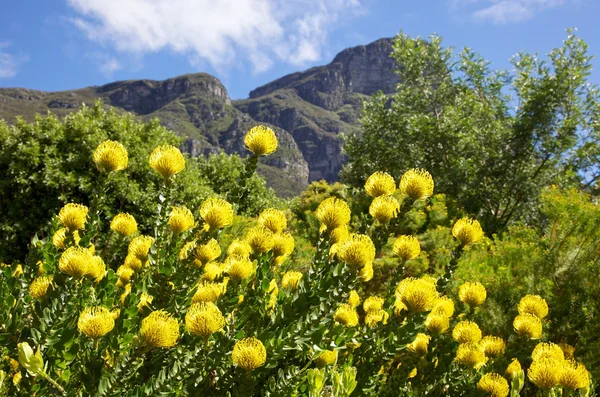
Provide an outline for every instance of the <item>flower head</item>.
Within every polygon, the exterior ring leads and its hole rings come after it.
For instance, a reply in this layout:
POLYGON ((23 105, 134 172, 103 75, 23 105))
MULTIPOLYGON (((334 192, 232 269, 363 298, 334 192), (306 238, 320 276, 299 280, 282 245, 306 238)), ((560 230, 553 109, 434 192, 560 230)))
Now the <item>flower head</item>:
POLYGON ((563 351, 558 344, 550 343, 538 343, 535 347, 531 355, 533 360, 540 360, 546 358, 556 360, 561 362, 565 359, 563 351))
POLYGON ((150 156, 149 161, 150 166, 164 178, 167 179, 180 172, 185 168, 185 159, 179 149, 170 145, 165 145, 157 147, 153 150, 150 156))
POLYGON ((321 202, 316 211, 315 214, 318 219, 329 231, 339 227, 345 226, 350 222, 351 214, 350 208, 346 202, 340 199, 334 197, 330 197, 321 202))
POLYGON ((365 190, 368 195, 375 198, 386 195, 390 195, 394 193, 396 189, 396 184, 393 177, 387 173, 378 171, 369 176, 365 183, 365 190))
POLYGON ((134 270, 130 268, 123 265, 118 267, 115 273, 119 276, 119 278, 117 282, 117 287, 121 287, 129 283, 131 278, 134 274, 134 270))
POLYGON ((132 269, 133 271, 137 271, 141 270, 144 265, 144 264, 137 256, 130 254, 128 254, 125 259, 124 262, 123 266, 132 269))
POLYGON ((486 290, 484 286, 479 282, 466 282, 460 286, 459 291, 459 300, 464 303, 472 307, 481 305, 485 300, 487 296, 486 290))
MULTIPOLYGON (((59 229, 53 234, 52 241, 53 245, 57 248, 62 249, 66 248, 67 237, 68 229, 64 227, 59 229)), ((80 239, 78 231, 74 231, 72 234, 73 242, 78 246, 80 239)))
POLYGON ((87 275, 88 275, 92 278, 97 282, 101 281, 104 276, 105 276, 106 272, 106 266, 103 260, 100 256, 94 255, 96 256, 92 256, 89 266, 87 275))
POLYGON ((200 215, 202 218, 211 229, 221 229, 233 223, 233 207, 231 203, 219 198, 214 197, 206 200, 202 203, 200 210, 200 215))
POLYGON ((527 372, 528 379, 539 388, 547 390, 557 386, 560 382, 562 376, 563 368, 562 362, 551 358, 545 358, 533 361, 527 372))
POLYGON ((371 296, 367 298, 366 298, 363 304, 363 309, 365 312, 376 311, 381 310, 383 307, 384 299, 380 297, 375 296, 371 296))
POLYGON ((452 233, 454 237, 458 239, 462 245, 466 245, 479 242, 483 238, 484 234, 482 228, 477 220, 470 219, 465 217, 461 219, 456 222, 452 229, 452 233))
POLYGON ((516 333, 522 336, 525 336, 530 339, 537 339, 541 338, 542 334, 542 324, 541 320, 537 316, 530 314, 521 314, 516 316, 513 322, 513 326, 516 333))
POLYGON ((414 200, 425 199, 433 195, 434 185, 433 179, 430 173, 423 169, 409 169, 402 177, 399 186, 401 192, 414 200))
POLYGON ((225 293, 227 283, 224 282, 220 283, 212 282, 201 282, 197 287, 196 291, 192 299, 192 303, 205 302, 214 302, 225 293))
POLYGON ((243 240, 235 239, 231 243, 227 249, 227 255, 230 256, 249 257, 252 252, 252 248, 247 242, 243 240))
POLYGON ((223 328, 225 324, 225 320, 219 308, 213 302, 202 302, 193 304, 188 310, 185 317, 186 328, 190 332, 196 335, 206 338, 223 328))
POLYGON ((432 313, 435 314, 443 315, 447 317, 451 317, 454 313, 455 308, 452 299, 446 296, 442 296, 436 301, 432 310, 432 313))
POLYGON ((58 265, 60 271, 73 277, 82 277, 88 274, 90 265, 93 256, 89 249, 81 247, 71 247, 63 252, 59 260, 58 265))
POLYGON ((349 327, 353 327, 357 325, 359 321, 358 314, 354 308, 347 304, 340 304, 334 314, 334 320, 339 323, 345 326, 349 327))
POLYGON ((488 359, 485 355, 483 350, 478 343, 463 343, 458 346, 456 354, 456 361, 470 368, 476 369, 480 368, 487 363, 488 359))
POLYGON ((575 349, 576 351, 575 347, 566 343, 559 343, 559 345, 564 354, 565 359, 573 359, 574 357, 575 349))
POLYGON ((369 208, 369 214, 379 222, 383 224, 387 224, 391 219, 396 218, 400 209, 400 205, 396 198, 392 196, 381 196, 374 198, 369 208))
POLYGON ((270 294, 268 305, 269 308, 274 308, 277 302, 278 297, 279 293, 279 289, 277 285, 276 279, 272 279, 270 282, 269 287, 267 291, 268 294, 270 294))
POLYGON ((129 236, 137 232, 137 223, 134 217, 127 213, 118 213, 113 219, 110 224, 110 228, 114 231, 118 233, 123 236, 129 236))
POLYGON ((486 393, 491 397, 504 397, 508 396, 509 392, 509 385, 506 379, 500 375, 496 373, 487 373, 482 376, 477 385, 478 389, 486 393))
POLYGON ((32 281, 29 287, 29 292, 31 296, 35 299, 42 299, 46 297, 48 289, 51 285, 53 280, 53 276, 40 276, 32 281))
POLYGON ((436 289, 435 284, 425 279, 406 279, 400 282, 396 290, 396 297, 405 305, 407 309, 413 312, 423 312, 431 310, 438 299, 439 295, 436 289))
POLYGON ((58 218, 62 225, 67 228, 69 232, 73 232, 77 230, 83 230, 87 219, 88 207, 80 204, 69 203, 62 207, 58 214, 58 218))
POLYGON ((274 241, 273 232, 269 229, 263 226, 258 225, 251 229, 247 232, 245 240, 250 246, 255 254, 261 254, 270 251, 273 247, 274 241))
POLYGON ((276 209, 269 208, 262 211, 258 218, 258 223, 263 226, 267 228, 276 234, 281 232, 286 229, 287 225, 287 219, 284 212, 276 209))
POLYGON ((505 375, 511 380, 518 376, 522 371, 522 368, 518 359, 514 358, 513 358, 511 362, 508 366, 505 372, 505 375))
POLYGON ((519 314, 531 314, 536 316, 541 319, 548 315, 548 306, 546 300, 539 296, 535 295, 528 294, 521 299, 518 305, 518 310, 519 314))
POLYGON ((338 351, 334 349, 335 350, 326 350, 322 351, 320 355, 315 358, 315 364, 320 368, 325 367, 325 366, 334 364, 337 360, 338 355, 338 351))
POLYGON ((506 346, 505 342, 502 338, 494 336, 486 336, 481 339, 480 344, 484 352, 488 356, 500 356, 504 354, 506 350, 506 346))
POLYGON ((260 125, 252 128, 247 132, 244 141, 245 147, 251 152, 257 156, 268 155, 276 151, 278 144, 277 137, 272 129, 262 125, 260 125))
POLYGON ((194 226, 194 217, 191 211, 187 208, 183 206, 173 207, 168 221, 169 228, 171 232, 177 233, 181 233, 186 231, 190 229, 194 226))
POLYGON ((86 307, 82 312, 79 317, 77 325, 81 333, 93 339, 97 339, 105 335, 114 328, 115 322, 111 313, 107 308, 100 306, 94 307, 86 307))
POLYGON ((333 245, 340 243, 346 240, 350 237, 350 233, 347 226, 342 226, 331 230, 330 237, 330 243, 333 245))
POLYGON ((304 275, 300 272, 294 271, 287 271, 282 277, 281 281, 281 285, 284 289, 293 290, 297 289, 299 283, 303 276, 304 275))
POLYGON ((359 273, 359 278, 362 282, 366 282, 370 281, 373 277, 374 273, 374 271, 372 263, 366 263, 361 269, 359 273))
POLYGON ((573 360, 566 360, 563 364, 562 369, 562 373, 560 379, 560 385, 566 388, 574 390, 579 389, 587 388, 590 383, 590 375, 588 371, 584 365, 573 360))
POLYGON ((378 310, 372 310, 367 312, 364 321, 364 323, 370 327, 375 327, 377 323, 382 322, 387 325, 387 321, 389 317, 389 315, 385 310, 381 309, 378 310))
POLYGON ((293 237, 290 233, 285 232, 281 233, 273 234, 273 243, 272 252, 275 257, 288 256, 293 252, 295 246, 295 242, 293 237))
POLYGON ((222 275, 225 270, 225 264, 220 263, 216 262, 208 262, 204 268, 204 272, 201 277, 201 280, 206 281, 213 281, 222 275))
POLYGON ((421 250, 419 241, 416 237, 408 235, 401 235, 396 239, 394 243, 393 248, 394 253, 404 261, 415 258, 419 256, 421 250))
POLYGON ((150 295, 146 292, 142 292, 140 299, 137 305, 137 307, 138 311, 142 311, 145 308, 149 308, 151 309, 150 305, 152 304, 154 297, 150 295))
POLYGON ((430 332, 437 333, 445 333, 449 328, 449 317, 441 314, 436 314, 432 312, 428 314, 425 320, 425 326, 430 332))
POLYGON ((128 254, 136 256, 140 261, 145 262, 148 258, 149 251, 151 247, 154 242, 154 238, 149 236, 137 236, 132 239, 129 245, 128 250, 128 254))
POLYGON ((237 342, 234 346, 232 354, 232 360, 235 365, 247 370, 253 370, 264 365, 266 361, 266 350, 263 344, 259 339, 252 337, 248 338, 245 338, 237 342))
POLYGON ((351 307, 355 308, 359 306, 361 301, 360 298, 360 297, 356 291, 355 290, 351 290, 349 294, 348 300, 347 302, 351 307))
POLYGON ((170 347, 175 345, 179 337, 179 325, 177 319, 170 314, 163 310, 159 310, 153 312, 145 318, 142 321, 140 332, 141 341, 147 346, 151 348, 158 347, 170 347))
POLYGON ((102 172, 110 172, 123 170, 127 168, 128 164, 128 154, 126 148, 120 143, 115 141, 107 140, 99 145, 94 152, 93 156, 93 160, 97 168, 102 172))
POLYGON ((234 280, 241 280, 246 279, 252 275, 255 271, 255 267, 253 263, 250 259, 242 257, 231 256, 226 259, 225 264, 225 268, 228 275, 234 280))
POLYGON ((376 252, 374 244, 369 236, 360 234, 352 234, 349 238, 340 245, 338 255, 341 260, 350 266, 361 267, 374 261, 376 252))
POLYGON ((474 322, 466 320, 458 323, 454 328, 452 332, 452 336, 454 340, 461 344, 468 343, 478 343, 482 338, 482 333, 478 325, 474 322))
POLYGON ((217 241, 213 238, 204 244, 198 244, 195 249, 195 253, 194 257, 198 262, 197 264, 199 267, 205 264, 218 258, 221 254, 221 250, 220 246, 217 241))
POLYGON ((418 333, 414 341, 407 346, 409 350, 415 353, 420 356, 427 354, 428 349, 428 345, 431 338, 430 336, 423 333, 418 333))

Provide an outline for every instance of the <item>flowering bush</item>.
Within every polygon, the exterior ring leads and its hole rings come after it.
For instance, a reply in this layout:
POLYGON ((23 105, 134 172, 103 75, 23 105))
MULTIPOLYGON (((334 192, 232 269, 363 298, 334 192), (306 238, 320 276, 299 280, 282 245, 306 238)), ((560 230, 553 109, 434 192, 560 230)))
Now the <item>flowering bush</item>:
MULTIPOLYGON (((296 242, 288 230, 287 212, 270 208, 259 214, 255 225, 225 246, 222 233, 234 222, 233 204, 219 197, 208 198, 194 213, 175 198, 179 175, 185 172, 185 161, 176 147, 164 145, 149 153, 149 165, 164 181, 157 199, 157 219, 151 235, 138 234, 136 218, 123 212, 107 220, 101 206, 102 196, 99 191, 89 206, 70 202, 61 209, 53 224, 53 238, 35 240, 25 265, 4 265, 0 274, 0 358, 0 392, 6 395, 283 395, 333 396, 462 395, 478 392, 492 396, 579 391, 580 395, 589 395, 591 379, 585 366, 576 360, 572 346, 544 341, 548 305, 542 296, 524 295, 513 320, 514 333, 505 339, 490 334, 475 321, 475 314, 484 309, 488 291, 480 282, 463 283, 456 292, 450 289, 452 276, 464 251, 484 238, 477 220, 462 218, 446 233, 457 241, 440 276, 405 277, 404 265, 424 253, 418 237, 406 234, 396 236, 399 222, 411 211, 432 199, 434 178, 425 170, 409 170, 397 182, 387 173, 375 173, 367 180, 366 193, 372 199, 368 212, 353 215, 347 201, 333 196, 320 202, 314 213, 320 224, 310 266, 300 269, 290 259, 296 242), (378 279, 380 295, 371 294, 375 274, 374 259, 390 244, 395 260, 387 277, 378 279), (111 237, 99 238, 109 224, 111 237)), ((102 143, 91 156, 104 179, 127 170, 127 150, 117 142, 102 143)), ((245 179, 256 171, 258 156, 271 154, 278 146, 272 130, 258 126, 249 132, 245 144, 254 155, 246 159, 245 179)), ((242 187, 238 197, 244 199, 242 187)))

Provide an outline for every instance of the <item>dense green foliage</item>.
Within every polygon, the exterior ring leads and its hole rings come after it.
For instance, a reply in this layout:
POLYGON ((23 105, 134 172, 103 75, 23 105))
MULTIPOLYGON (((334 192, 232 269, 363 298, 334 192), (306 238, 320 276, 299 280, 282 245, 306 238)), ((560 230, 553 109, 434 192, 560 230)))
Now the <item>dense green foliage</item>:
MULTIPOLYGON (((119 212, 129 212, 137 217, 141 230, 148 230, 155 218, 155 207, 151 197, 157 193, 162 179, 154 174, 148 172, 148 155, 153 148, 162 144, 179 144, 179 138, 159 124, 157 119, 144 124, 135 120, 133 116, 104 109, 99 101, 94 107, 85 107, 61 120, 53 114, 38 116, 35 122, 29 124, 21 120, 11 127, 0 120, 0 230, 0 260, 9 261, 23 258, 30 240, 63 204, 70 201, 89 205, 94 190, 105 189, 106 194, 102 209, 109 215, 119 212), (107 139, 118 140, 129 150, 129 175, 116 174, 104 181, 99 180, 99 172, 94 167, 90 155, 99 143, 107 139)), ((181 177, 179 190, 173 193, 191 208, 195 208, 206 198, 216 193, 228 197, 240 174, 243 165, 238 156, 217 155, 204 159, 186 159, 187 172, 181 177)), ((276 197, 259 176, 253 176, 248 182, 249 193, 243 205, 241 213, 255 214, 259 209, 273 204, 276 197)))
POLYGON ((600 158, 600 105, 598 89, 587 81, 592 68, 586 44, 570 31, 564 45, 549 52, 547 61, 527 53, 519 53, 512 59, 513 71, 497 71, 490 68, 489 63, 468 48, 457 54, 450 48, 444 48, 439 37, 433 36, 427 41, 401 34, 395 40, 393 56, 397 60, 400 82, 397 92, 390 97, 380 94, 365 104, 362 135, 351 135, 344 147, 349 156, 349 162, 343 172, 344 180, 359 187, 372 172, 382 170, 398 176, 411 167, 423 167, 436 176, 436 190, 455 198, 468 213, 476 215, 489 233, 501 230, 512 221, 531 215, 533 205, 543 187, 552 184, 594 186, 600 174, 597 164, 600 158))

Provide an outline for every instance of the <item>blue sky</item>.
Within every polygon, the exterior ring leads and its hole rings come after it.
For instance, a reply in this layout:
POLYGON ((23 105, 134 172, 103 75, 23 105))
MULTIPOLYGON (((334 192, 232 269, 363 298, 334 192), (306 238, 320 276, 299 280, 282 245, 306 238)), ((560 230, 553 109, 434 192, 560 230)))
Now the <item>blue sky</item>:
MULTIPOLYGON (((444 37, 445 44, 461 48, 467 46, 482 54, 496 68, 509 68, 508 58, 520 50, 544 54, 561 44, 567 27, 577 27, 579 36, 588 43, 590 55, 600 55, 600 0, 129 0, 0 0, 0 87, 23 87, 48 91, 71 89, 104 84, 116 80, 149 78, 160 80, 186 73, 207 72, 221 79, 234 99, 245 98, 250 90, 285 74, 330 62, 337 52, 347 47, 368 43, 382 37, 392 37, 401 30, 411 35, 427 36, 434 32, 444 37)), ((600 62, 594 58, 593 84, 600 84, 600 62)))

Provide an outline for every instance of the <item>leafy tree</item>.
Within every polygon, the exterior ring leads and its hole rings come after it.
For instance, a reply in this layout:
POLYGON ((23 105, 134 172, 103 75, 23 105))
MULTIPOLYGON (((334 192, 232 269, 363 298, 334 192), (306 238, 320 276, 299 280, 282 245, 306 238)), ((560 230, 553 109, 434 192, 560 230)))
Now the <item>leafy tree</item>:
POLYGON ((550 52, 547 61, 522 51, 512 59, 513 71, 494 71, 488 62, 468 48, 457 54, 450 48, 443 48, 441 37, 431 36, 429 41, 400 34, 395 40, 393 56, 397 62, 400 81, 397 92, 390 97, 379 93, 365 105, 361 136, 350 136, 344 146, 350 160, 342 174, 344 181, 360 186, 372 172, 382 170, 398 176, 411 167, 423 167, 436 176, 436 191, 455 197, 466 211, 477 216, 489 233, 501 230, 512 221, 524 217, 543 187, 552 184, 594 186, 600 175, 597 165, 600 158, 600 105, 598 88, 588 83, 591 66, 586 44, 569 30, 563 46, 550 52))

